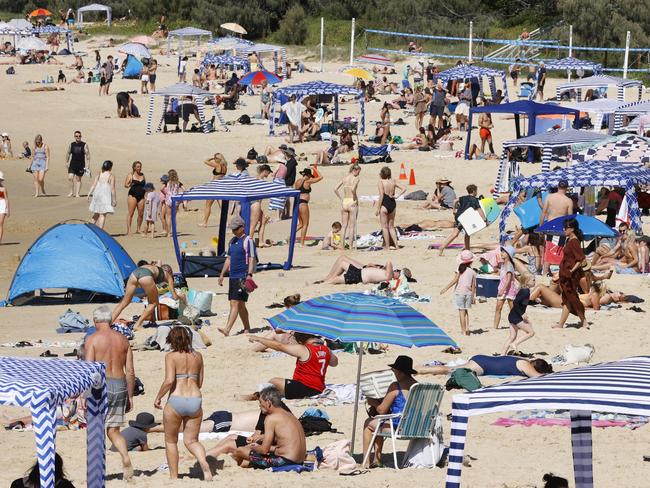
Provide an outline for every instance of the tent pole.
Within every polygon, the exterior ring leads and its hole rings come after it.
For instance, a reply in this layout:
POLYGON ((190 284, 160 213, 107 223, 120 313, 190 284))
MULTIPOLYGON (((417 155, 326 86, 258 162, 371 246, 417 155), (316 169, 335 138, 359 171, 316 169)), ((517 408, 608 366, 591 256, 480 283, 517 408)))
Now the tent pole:
POLYGON ((321 74, 324 70, 324 19, 325 18, 321 17, 320 22, 320 70, 321 74))
POLYGON ((294 197, 294 203, 293 208, 290 235, 290 240, 288 244, 289 250, 288 258, 283 268, 288 271, 292 266, 295 244, 297 232, 297 228, 299 208, 299 196, 294 197))
POLYGON ((221 200, 221 211, 219 227, 219 237, 217 251, 218 255, 222 255, 225 250, 225 236, 228 214, 229 200, 221 200))
POLYGON ((355 34, 355 18, 352 18, 351 27, 351 33, 350 50, 349 65, 353 65, 354 48, 355 34))
POLYGON ((363 344, 360 342, 357 343, 358 363, 356 379, 355 399, 353 420, 353 424, 351 438, 351 454, 353 455, 355 451, 356 430, 357 424, 358 409, 360 393, 360 379, 362 363, 363 354, 363 344))
POLYGON ((469 159, 470 140, 471 138, 471 129, 472 125, 473 113, 472 109, 470 107, 469 118, 469 119, 467 123, 467 133, 465 151, 465 158, 463 159, 469 159))
POLYGON ((624 58, 623 75, 623 79, 627 79, 628 66, 629 56, 630 45, 631 35, 630 31, 627 31, 626 37, 625 54, 624 58))
POLYGON ((175 252, 180 271, 182 272, 182 258, 178 243, 177 229, 176 222, 176 214, 177 216, 176 206, 175 202, 172 202, 171 211, 171 218, 172 236, 174 247, 175 252))
MULTIPOLYGON (((571 24, 569 27, 569 52, 568 56, 572 58, 572 54, 573 34, 573 27, 571 24)), ((571 69, 569 69, 568 72, 568 77, 567 81, 570 82, 571 80, 571 69)))
POLYGON ((469 48, 468 57, 468 62, 472 64, 472 60, 473 40, 473 21, 469 21, 469 41, 468 50, 469 48))

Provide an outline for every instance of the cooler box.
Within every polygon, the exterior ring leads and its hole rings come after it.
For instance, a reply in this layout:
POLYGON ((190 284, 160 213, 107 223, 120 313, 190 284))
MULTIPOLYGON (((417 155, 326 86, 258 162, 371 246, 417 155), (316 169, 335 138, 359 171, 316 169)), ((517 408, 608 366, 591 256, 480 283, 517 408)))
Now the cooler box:
POLYGON ((477 297, 496 298, 497 296, 500 279, 498 275, 478 275, 477 277, 476 292, 477 297))

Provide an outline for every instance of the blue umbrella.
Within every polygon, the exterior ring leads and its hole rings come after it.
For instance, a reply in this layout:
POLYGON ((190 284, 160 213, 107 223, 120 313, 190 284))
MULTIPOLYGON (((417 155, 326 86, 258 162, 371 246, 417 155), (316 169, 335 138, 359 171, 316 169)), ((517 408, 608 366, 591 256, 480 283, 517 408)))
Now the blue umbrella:
MULTIPOLYGON (((441 345, 457 347, 457 343, 428 318, 408 305, 391 298, 359 293, 337 293, 311 299, 301 303, 267 320, 273 328, 306 333, 344 342, 374 342, 399 345, 406 347, 419 347, 441 345)), ((353 428, 351 445, 353 452, 357 418, 362 358, 362 348, 359 348, 359 355, 353 428)))
POLYGON ((559 217, 546 222, 537 228, 535 232, 542 234, 553 235, 564 235, 564 231, 563 227, 565 220, 572 218, 576 219, 582 232, 587 239, 592 239, 598 237, 614 237, 618 236, 618 232, 611 228, 605 223, 594 217, 577 214, 559 217))
POLYGON ((265 70, 261 70, 248 73, 243 77, 239 80, 239 84, 244 85, 259 85, 265 80, 272 85, 280 83, 281 79, 275 74, 265 70))

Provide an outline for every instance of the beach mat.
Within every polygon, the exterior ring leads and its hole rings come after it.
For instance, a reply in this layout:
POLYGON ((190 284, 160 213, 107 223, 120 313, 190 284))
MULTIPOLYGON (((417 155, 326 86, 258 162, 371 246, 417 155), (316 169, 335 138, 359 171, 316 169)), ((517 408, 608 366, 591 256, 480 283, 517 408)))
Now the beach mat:
MULTIPOLYGON (((448 244, 447 249, 462 249, 464 248, 464 244, 460 243, 453 243, 449 245, 448 244)), ((431 243, 428 248, 431 249, 439 249, 442 245, 442 243, 431 243)))

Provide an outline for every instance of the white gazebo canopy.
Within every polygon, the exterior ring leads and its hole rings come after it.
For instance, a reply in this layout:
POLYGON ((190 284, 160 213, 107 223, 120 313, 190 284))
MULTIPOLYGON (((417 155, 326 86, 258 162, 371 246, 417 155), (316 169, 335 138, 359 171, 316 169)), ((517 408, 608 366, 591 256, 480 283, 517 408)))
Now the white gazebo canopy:
POLYGON ((184 42, 186 38, 197 38, 197 45, 200 44, 202 37, 207 36, 209 40, 213 37, 211 31, 190 26, 182 28, 178 29, 169 32, 167 39, 167 53, 171 52, 171 43, 174 38, 178 39, 179 43, 178 49, 179 55, 183 52, 184 42))
POLYGON ((95 3, 81 7, 77 11, 77 21, 80 25, 83 24, 83 14, 89 12, 106 12, 107 18, 107 22, 108 26, 111 26, 112 20, 112 8, 108 6, 100 4, 95 3))

